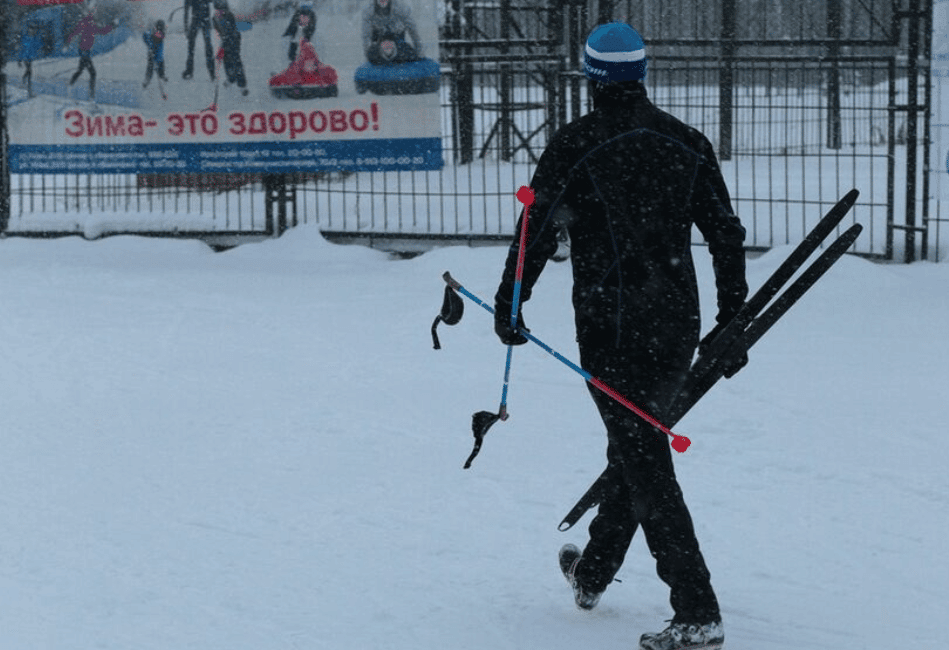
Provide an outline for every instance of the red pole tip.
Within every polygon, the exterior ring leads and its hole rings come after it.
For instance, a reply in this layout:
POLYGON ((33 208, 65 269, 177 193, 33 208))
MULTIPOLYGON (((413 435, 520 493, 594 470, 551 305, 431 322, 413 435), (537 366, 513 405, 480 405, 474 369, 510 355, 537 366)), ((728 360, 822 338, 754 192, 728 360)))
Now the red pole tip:
POLYGON ((523 186, 519 188, 516 194, 517 200, 527 206, 533 205, 535 196, 533 190, 529 187, 523 186))
POLYGON ((672 448, 678 452, 681 453, 685 452, 689 447, 691 443, 689 439, 683 436, 677 436, 673 438, 671 444, 672 448))

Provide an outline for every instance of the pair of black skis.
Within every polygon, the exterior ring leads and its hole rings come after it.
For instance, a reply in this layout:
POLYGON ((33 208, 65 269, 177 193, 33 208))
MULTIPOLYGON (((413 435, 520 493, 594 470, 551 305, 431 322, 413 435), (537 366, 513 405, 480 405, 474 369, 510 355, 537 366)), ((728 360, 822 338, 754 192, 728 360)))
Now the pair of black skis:
MULTIPOLYGON (((731 360, 745 353, 795 304, 852 245, 862 230, 862 226, 855 223, 835 239, 813 263, 778 297, 778 293, 835 229, 854 204, 859 194, 854 188, 837 202, 750 299, 694 363, 685 382, 667 416, 665 425, 672 428, 723 375, 723 370, 731 360)), ((559 529, 565 531, 572 527, 588 510, 598 504, 606 492, 619 478, 612 475, 613 471, 608 467, 590 487, 560 524, 559 529)))

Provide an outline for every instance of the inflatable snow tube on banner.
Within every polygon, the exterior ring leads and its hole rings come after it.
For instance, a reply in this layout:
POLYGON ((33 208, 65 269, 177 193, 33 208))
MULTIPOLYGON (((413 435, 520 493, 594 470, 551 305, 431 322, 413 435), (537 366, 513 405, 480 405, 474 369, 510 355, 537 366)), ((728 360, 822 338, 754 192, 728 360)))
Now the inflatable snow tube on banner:
POLYGON ((359 66, 355 73, 355 83, 357 92, 362 94, 368 91, 378 95, 395 95, 422 94, 438 92, 440 84, 440 66, 436 61, 426 58, 411 62, 387 65, 377 65, 367 62, 359 66))
POLYGON ((269 81, 269 87, 273 96, 281 98, 304 99, 334 97, 338 96, 338 78, 337 71, 333 67, 320 62, 312 45, 303 40, 296 60, 283 72, 272 76, 269 81))
POLYGON ((338 96, 337 73, 333 67, 319 63, 315 70, 299 72, 291 70, 272 76, 268 83, 272 95, 279 98, 302 99, 333 97, 338 96))

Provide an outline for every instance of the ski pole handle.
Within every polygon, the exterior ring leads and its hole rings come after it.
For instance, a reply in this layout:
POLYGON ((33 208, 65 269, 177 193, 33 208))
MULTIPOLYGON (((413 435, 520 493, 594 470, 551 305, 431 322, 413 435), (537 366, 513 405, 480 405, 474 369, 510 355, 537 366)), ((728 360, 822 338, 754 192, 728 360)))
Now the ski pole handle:
POLYGON ((525 205, 521 226, 517 263, 515 271, 515 280, 511 312, 510 325, 513 330, 517 330, 517 317, 520 304, 520 297, 526 252, 526 245, 530 207, 533 203, 535 198, 533 190, 526 186, 522 186, 516 194, 517 199, 525 205))

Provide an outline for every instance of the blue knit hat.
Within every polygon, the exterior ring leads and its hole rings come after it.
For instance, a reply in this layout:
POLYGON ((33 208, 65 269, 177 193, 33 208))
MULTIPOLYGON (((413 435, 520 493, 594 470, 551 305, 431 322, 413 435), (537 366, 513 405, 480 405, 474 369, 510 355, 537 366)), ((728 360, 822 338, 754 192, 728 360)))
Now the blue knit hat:
POLYGON ((608 23, 596 27, 587 39, 584 58, 584 74, 592 80, 607 83, 641 80, 645 78, 647 64, 644 43, 641 36, 635 29, 624 23, 608 23))

